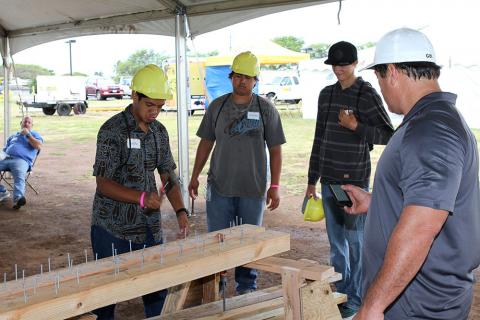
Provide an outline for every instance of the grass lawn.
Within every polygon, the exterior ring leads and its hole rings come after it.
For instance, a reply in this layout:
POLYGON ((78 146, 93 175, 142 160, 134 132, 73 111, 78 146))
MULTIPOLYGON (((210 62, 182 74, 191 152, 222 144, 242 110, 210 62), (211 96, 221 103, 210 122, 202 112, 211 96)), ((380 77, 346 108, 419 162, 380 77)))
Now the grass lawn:
MULTIPOLYGON (((291 195, 301 195, 306 189, 308 165, 315 127, 315 120, 302 119, 300 110, 281 110, 282 122, 288 143, 283 146, 283 165, 281 182, 284 192, 291 195)), ((58 115, 46 116, 38 109, 30 112, 34 117, 35 128, 44 136, 46 144, 65 141, 72 143, 83 143, 94 142, 99 128, 107 119, 120 111, 93 111, 97 108, 104 110, 110 107, 123 107, 130 103, 130 100, 124 100, 90 101, 92 107, 85 115, 77 116, 59 117, 58 115)), ((176 112, 162 112, 158 118, 166 127, 170 136, 170 143, 174 157, 178 157, 176 112)), ((196 114, 189 118, 189 153, 190 167, 193 166, 196 150, 199 140, 195 133, 202 119, 202 114, 196 114)), ((21 113, 19 108, 12 104, 11 130, 17 130, 21 118, 21 113)), ((376 145, 371 154, 372 164, 372 178, 375 171, 376 163, 385 147, 376 145)), ((0 129, 3 133, 3 96, 0 94, 0 129)), ((478 142, 480 138, 480 130, 473 130, 478 142)), ((208 164, 205 167, 203 176, 205 176, 208 164)))

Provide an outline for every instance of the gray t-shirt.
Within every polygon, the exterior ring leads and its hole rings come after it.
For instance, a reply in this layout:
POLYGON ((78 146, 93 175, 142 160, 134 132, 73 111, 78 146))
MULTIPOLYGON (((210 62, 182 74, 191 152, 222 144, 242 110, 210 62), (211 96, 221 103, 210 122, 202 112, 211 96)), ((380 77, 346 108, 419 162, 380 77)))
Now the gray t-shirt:
POLYGON ((224 196, 247 197, 263 197, 266 191, 267 159, 265 144, 270 148, 286 142, 279 114, 273 105, 264 98, 254 95, 250 104, 242 105, 236 105, 229 94, 216 99, 211 103, 203 119, 197 132, 198 137, 211 141, 215 141, 215 145, 210 162, 210 168, 208 174, 208 182, 213 184, 217 192, 224 196))
POLYGON ((365 226, 364 251, 364 292, 370 286, 382 265, 389 239, 398 222, 403 208, 410 205, 416 205, 449 211, 450 213, 442 229, 434 241, 426 260, 418 273, 400 296, 385 313, 385 319, 441 319, 456 320, 467 319, 472 300, 472 289, 474 278, 472 271, 480 264, 480 204, 478 156, 476 139, 455 107, 456 95, 449 93, 433 93, 421 98, 407 115, 389 142, 378 163, 375 177, 373 194, 365 226))

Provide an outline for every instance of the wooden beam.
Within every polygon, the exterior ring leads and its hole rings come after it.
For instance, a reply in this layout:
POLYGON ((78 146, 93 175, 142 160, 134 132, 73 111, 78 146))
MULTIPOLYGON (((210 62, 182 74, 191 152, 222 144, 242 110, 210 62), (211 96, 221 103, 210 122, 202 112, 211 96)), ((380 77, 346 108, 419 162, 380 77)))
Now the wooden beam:
POLYGON ((342 318, 338 309, 337 302, 334 297, 330 286, 328 283, 320 281, 315 281, 302 288, 301 287, 302 311, 302 319, 334 320, 341 320, 342 318))
POLYGON ((219 294, 219 284, 220 278, 219 273, 215 273, 217 274, 212 275, 202 278, 202 293, 203 291, 202 300, 202 304, 204 304, 216 301, 220 299, 219 294))
MULTIPOLYGON (((227 311, 252 305, 261 302, 277 299, 282 297, 283 293, 281 286, 275 286, 270 288, 249 293, 244 295, 232 297, 226 300, 227 311)), ((217 315, 223 313, 222 301, 217 301, 212 303, 202 305, 179 311, 173 314, 150 318, 148 320, 185 320, 196 319, 200 317, 207 317, 217 315)), ((283 315, 283 304, 279 307, 283 315)))
POLYGON ((267 319, 271 317, 278 316, 283 314, 283 298, 277 298, 275 299, 269 300, 238 308, 217 314, 209 316, 203 317, 198 317, 194 319, 201 320, 236 320, 263 319, 267 319))
POLYGON ((172 313, 182 309, 185 303, 190 286, 191 282, 187 282, 173 287, 168 288, 168 294, 165 300, 162 310, 161 315, 172 313))
MULTIPOLYGON (((218 240, 217 234, 223 232, 227 240, 221 245, 222 249, 226 244, 230 244, 230 240, 237 242, 247 237, 256 236, 256 234, 265 232, 265 228, 246 224, 239 227, 235 227, 210 233, 203 235, 197 239, 187 239, 190 241, 176 241, 134 252, 118 255, 118 263, 123 268, 139 265, 143 262, 158 261, 179 254, 180 246, 183 252, 192 252, 194 251, 202 253, 220 248, 220 244, 218 240)), ((49 272, 45 272, 41 276, 37 275, 29 277, 25 279, 25 287, 34 287, 35 284, 38 288, 52 286, 56 281, 56 275, 63 281, 76 280, 75 268, 65 268, 49 272)), ((80 278, 114 272, 114 267, 113 260, 111 257, 92 262, 75 266, 80 268, 80 278)), ((23 282, 17 281, 10 281, 4 284, 4 290, 0 291, 0 301, 5 297, 16 293, 23 294, 23 282)))
POLYGON ((78 265, 80 276, 76 277, 75 267, 60 270, 40 276, 32 276, 25 279, 25 293, 22 288, 22 281, 11 281, 6 284, 7 290, 2 291, 0 301, 0 319, 33 319, 37 320, 66 318, 81 314, 114 303, 127 300, 166 288, 174 286, 242 265, 260 259, 290 250, 290 234, 273 231, 267 231, 260 227, 244 225, 238 227, 222 230, 228 240, 219 244, 216 236, 218 232, 205 234, 201 240, 195 239, 180 240, 142 250, 117 256, 115 264, 113 257, 78 265), (60 282, 60 289, 55 289, 53 282, 60 282), (34 294, 33 286, 34 282, 37 286, 34 294), (28 300, 25 304, 25 294, 28 300))
POLYGON ((317 263, 312 262, 303 260, 293 260, 284 258, 276 257, 269 257, 264 259, 259 260, 246 264, 245 267, 281 274, 283 272, 283 268, 286 267, 293 269, 299 270, 301 274, 301 277, 310 280, 326 280, 331 277, 336 275, 333 267, 329 266, 321 265, 317 263))
POLYGON ((285 320, 301 320, 301 312, 300 291, 300 287, 303 281, 299 270, 295 268, 283 267, 282 272, 282 283, 284 302, 285 316, 285 320))

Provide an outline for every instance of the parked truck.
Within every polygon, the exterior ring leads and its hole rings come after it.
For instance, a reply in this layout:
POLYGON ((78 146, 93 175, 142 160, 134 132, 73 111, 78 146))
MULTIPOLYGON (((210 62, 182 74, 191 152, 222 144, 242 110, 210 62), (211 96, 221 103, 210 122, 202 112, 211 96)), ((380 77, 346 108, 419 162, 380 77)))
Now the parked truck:
POLYGON ((302 92, 298 76, 294 73, 278 72, 273 72, 268 74, 268 76, 260 80, 259 89, 259 93, 274 103, 277 101, 282 101, 282 102, 298 104, 302 98, 302 92))
POLYGON ((32 99, 23 102, 24 106, 28 108, 42 108, 44 115, 53 115, 56 111, 59 116, 68 116, 73 110, 75 114, 85 114, 88 106, 86 99, 85 89, 86 77, 78 76, 45 76, 37 76, 36 81, 37 82, 36 91, 32 99))

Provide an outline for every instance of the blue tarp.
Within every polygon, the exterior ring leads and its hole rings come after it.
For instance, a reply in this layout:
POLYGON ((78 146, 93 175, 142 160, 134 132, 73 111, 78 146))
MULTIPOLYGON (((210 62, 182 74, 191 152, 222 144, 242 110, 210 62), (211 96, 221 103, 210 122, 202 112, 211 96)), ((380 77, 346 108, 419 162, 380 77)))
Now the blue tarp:
MULTIPOLYGON (((206 68, 205 79, 207 91, 207 99, 206 108, 209 103, 218 97, 225 94, 232 92, 232 87, 231 82, 228 76, 231 71, 230 66, 207 66, 206 68)), ((258 94, 258 84, 254 88, 254 92, 258 94)))

